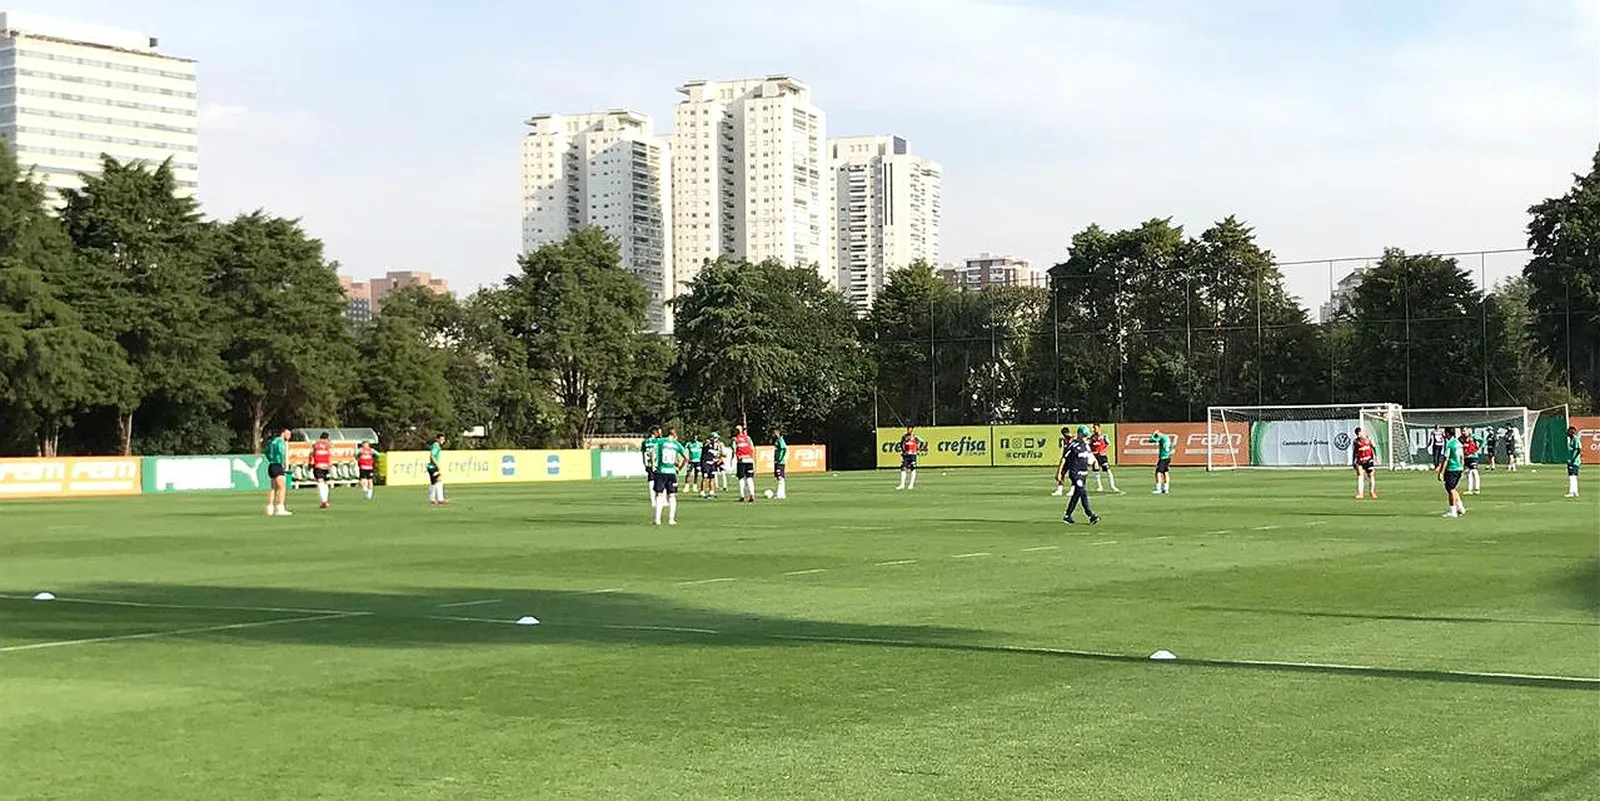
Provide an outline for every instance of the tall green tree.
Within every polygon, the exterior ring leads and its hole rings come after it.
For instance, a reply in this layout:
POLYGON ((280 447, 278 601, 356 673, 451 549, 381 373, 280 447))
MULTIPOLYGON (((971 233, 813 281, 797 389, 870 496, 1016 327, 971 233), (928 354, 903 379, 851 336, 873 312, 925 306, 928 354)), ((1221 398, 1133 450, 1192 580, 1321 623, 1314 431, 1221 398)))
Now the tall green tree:
POLYGON ((1563 374, 1554 368, 1534 333, 1531 286, 1526 278, 1518 276, 1504 280, 1495 286, 1486 299, 1486 332, 1489 357, 1489 395, 1485 406, 1524 406, 1542 408, 1565 404, 1583 409, 1588 401, 1566 389, 1563 374))
POLYGON ((1482 295, 1455 259, 1428 254, 1409 254, 1391 247, 1363 279, 1345 313, 1351 328, 1348 375, 1360 375, 1340 390, 1346 394, 1338 402, 1392 401, 1419 408, 1482 405, 1482 295))
POLYGON ((116 374, 129 380, 103 387, 116 424, 115 447, 125 455, 139 449, 172 453, 224 451, 230 437, 223 420, 229 375, 222 358, 224 335, 221 312, 210 292, 213 242, 192 198, 181 196, 169 163, 150 168, 139 163, 124 164, 108 156, 102 159, 100 175, 85 176, 83 188, 64 190, 61 217, 79 257, 67 274, 53 276, 92 334, 119 346, 132 370, 116 374))
POLYGON ((74 257, 71 244, 57 220, 46 212, 44 188, 29 175, 22 172, 10 147, 0 140, 0 417, 6 421, 6 441, 0 441, 0 451, 56 456, 61 430, 98 397, 97 384, 115 364, 111 348, 87 333, 78 316, 46 278, 70 273, 74 257))
POLYGON ((257 210, 219 226, 216 237, 213 287, 226 332, 223 354, 230 374, 230 401, 239 426, 239 444, 259 453, 265 431, 282 426, 329 425, 336 423, 338 406, 354 386, 356 353, 349 325, 345 317, 346 301, 334 267, 324 259, 322 243, 306 235, 297 221, 271 216, 257 210))
POLYGON ((875 299, 865 322, 864 346, 869 349, 876 372, 876 401, 882 425, 933 424, 936 419, 937 387, 936 365, 939 309, 950 305, 954 290, 937 275, 927 262, 919 260, 890 275, 875 299))
POLYGON ((1539 344, 1565 376, 1572 391, 1586 398, 1588 407, 1600 410, 1600 149, 1596 151, 1588 173, 1575 176, 1573 187, 1563 196, 1545 200, 1529 209, 1528 242, 1534 254, 1522 272, 1530 287, 1531 327, 1539 344))
POLYGON ((381 314, 361 331, 357 339, 358 364, 357 368, 358 388, 350 401, 350 422, 374 428, 387 449, 415 449, 423 447, 438 433, 452 434, 458 427, 446 374, 446 357, 428 341, 428 334, 403 314, 381 314))
POLYGON ((559 415, 558 434, 561 441, 577 448, 596 433, 600 420, 641 391, 644 384, 664 382, 667 363, 654 363, 649 352, 658 347, 656 335, 646 331, 647 294, 638 279, 622 267, 619 246, 600 230, 590 228, 520 257, 520 271, 507 277, 502 321, 507 332, 521 342, 528 372, 548 377, 559 415))

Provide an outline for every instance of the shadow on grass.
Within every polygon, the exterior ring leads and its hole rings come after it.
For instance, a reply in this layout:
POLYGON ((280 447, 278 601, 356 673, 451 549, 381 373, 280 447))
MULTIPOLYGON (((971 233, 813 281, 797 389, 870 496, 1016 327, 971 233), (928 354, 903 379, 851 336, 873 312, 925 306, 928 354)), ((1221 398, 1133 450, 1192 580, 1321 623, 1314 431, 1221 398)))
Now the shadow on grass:
POLYGON ((1600 559, 1589 559, 1576 569, 1571 576, 1561 582, 1561 588, 1564 594, 1572 598, 1575 606, 1600 616, 1600 559))

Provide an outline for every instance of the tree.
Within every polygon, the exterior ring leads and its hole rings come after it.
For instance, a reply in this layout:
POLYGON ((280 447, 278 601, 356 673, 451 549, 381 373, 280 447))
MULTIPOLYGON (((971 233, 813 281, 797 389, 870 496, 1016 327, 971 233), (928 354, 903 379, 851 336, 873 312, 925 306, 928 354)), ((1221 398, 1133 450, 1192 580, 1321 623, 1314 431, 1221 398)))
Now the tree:
POLYGON ((656 346, 656 335, 646 332, 647 294, 638 279, 622 267, 619 246, 598 229, 585 229, 560 242, 550 243, 518 259, 521 271, 508 277, 500 310, 506 331, 521 342, 528 372, 548 377, 560 418, 557 428, 562 441, 577 448, 594 435, 602 415, 622 404, 627 393, 641 391, 642 384, 665 381, 666 363, 653 363, 649 351, 656 346))
POLYGON ((1586 397, 1589 408, 1600 408, 1600 149, 1596 151, 1588 173, 1576 176, 1571 190, 1561 197, 1548 199, 1530 208, 1529 245, 1534 254, 1522 272, 1530 285, 1531 328, 1539 344, 1565 376, 1570 390, 1586 397))
POLYGON ((1414 256, 1391 247, 1358 287, 1345 317, 1352 327, 1349 358, 1362 379, 1354 384, 1354 393, 1373 397, 1342 397, 1341 402, 1397 401, 1408 407, 1448 407, 1481 404, 1481 294, 1454 259, 1427 254, 1414 256))
POLYGON ((136 418, 144 430, 139 449, 171 453, 224 451, 229 437, 222 420, 228 376, 221 355, 224 338, 219 311, 209 292, 211 238, 192 198, 180 197, 169 162, 151 169, 138 163, 123 164, 108 156, 102 159, 100 175, 85 175, 83 188, 63 190, 61 218, 80 258, 67 273, 53 276, 92 334, 119 346, 132 370, 107 375, 104 402, 115 410, 117 449, 125 455, 134 452, 136 418))
POLYGON ((357 340, 358 366, 358 389, 352 399, 350 413, 353 420, 376 430, 389 450, 421 448, 438 433, 449 433, 457 424, 451 400, 444 356, 428 342, 426 333, 404 314, 388 314, 386 308, 374 322, 363 330, 357 340))
POLYGON ((936 350, 934 343, 938 307, 948 304, 954 293, 950 286, 937 276, 928 262, 919 260, 891 274, 875 299, 866 321, 866 335, 863 339, 876 369, 876 404, 889 412, 890 421, 898 425, 936 423, 934 377, 936 350))
POLYGON ((43 188, 28 174, 22 174, 11 148, 0 141, 0 412, 13 443, 0 442, 0 452, 10 449, 55 457, 61 432, 81 410, 94 401, 101 371, 111 363, 111 349, 87 333, 73 309, 60 298, 45 276, 68 274, 74 257, 70 243, 60 225, 45 209, 43 188))
POLYGON ((217 229, 213 288, 228 332, 223 354, 231 376, 231 402, 242 428, 240 444, 258 453, 266 430, 287 425, 335 424, 339 405, 353 387, 356 353, 345 314, 346 302, 334 267, 323 259, 322 242, 308 237, 297 222, 256 212, 240 216, 217 229))
POLYGON ((1531 304, 1532 289, 1528 280, 1519 276, 1500 281, 1486 299, 1486 324, 1490 390, 1485 406, 1525 406, 1541 408, 1565 404, 1582 407, 1585 402, 1566 388, 1561 373, 1554 368, 1535 337, 1531 304))

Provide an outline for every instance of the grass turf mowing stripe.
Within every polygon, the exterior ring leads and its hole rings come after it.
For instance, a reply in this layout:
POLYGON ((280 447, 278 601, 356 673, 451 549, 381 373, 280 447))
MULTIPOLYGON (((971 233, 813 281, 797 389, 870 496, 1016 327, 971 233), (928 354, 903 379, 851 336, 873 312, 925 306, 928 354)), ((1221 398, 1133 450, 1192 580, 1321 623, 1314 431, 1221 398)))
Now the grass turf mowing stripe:
POLYGON ((0 647, 0 653, 28 651, 78 645, 157 638, 212 632, 247 629, 323 620, 330 620, 371 615, 371 612, 343 612, 267 620, 191 628, 67 640, 0 647))
POLYGON ((342 610, 296 607, 221 605, 172 604, 164 603, 138 602, 107 599, 57 597, 49 601, 37 600, 31 596, 0 595, 0 600, 19 601, 28 601, 38 603, 60 603, 98 605, 155 609, 211 611, 276 612, 334 615, 339 614, 363 614, 365 613, 342 610))

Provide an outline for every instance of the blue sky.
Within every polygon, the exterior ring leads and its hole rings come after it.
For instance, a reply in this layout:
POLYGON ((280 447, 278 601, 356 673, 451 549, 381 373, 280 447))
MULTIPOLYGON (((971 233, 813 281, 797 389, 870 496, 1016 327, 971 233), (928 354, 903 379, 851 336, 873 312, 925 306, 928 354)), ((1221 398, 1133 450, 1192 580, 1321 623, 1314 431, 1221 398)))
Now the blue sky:
MULTIPOLYGON (((1283 261, 1371 255, 1387 246, 1444 251, 1521 247, 1526 206, 1564 190, 1600 144, 1600 0, 1138 0, 1098 3, 1003 0, 428 1, 14 0, 5 8, 137 30, 160 37, 164 51, 201 61, 202 197, 208 213, 222 218, 257 207, 301 219, 349 275, 368 276, 389 269, 427 269, 465 288, 494 281, 512 269, 519 242, 518 140, 529 115, 626 107, 646 112, 667 130, 676 86, 690 79, 788 73, 810 84, 834 135, 894 133, 945 167, 944 250, 947 261, 989 250, 1051 263, 1063 257, 1072 233, 1093 222, 1116 228, 1167 215, 1196 232, 1231 212, 1255 226, 1260 240, 1283 261)), ((1325 295, 1329 269, 1324 266, 1292 271, 1291 288, 1314 302, 1325 295)), ((1515 257, 1490 257, 1489 277, 1515 269, 1515 257)))

